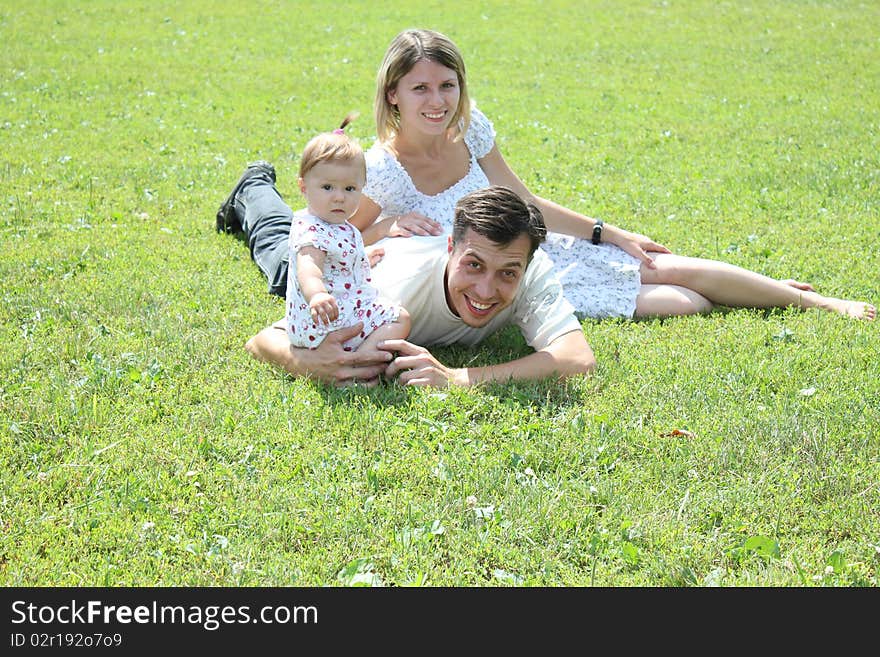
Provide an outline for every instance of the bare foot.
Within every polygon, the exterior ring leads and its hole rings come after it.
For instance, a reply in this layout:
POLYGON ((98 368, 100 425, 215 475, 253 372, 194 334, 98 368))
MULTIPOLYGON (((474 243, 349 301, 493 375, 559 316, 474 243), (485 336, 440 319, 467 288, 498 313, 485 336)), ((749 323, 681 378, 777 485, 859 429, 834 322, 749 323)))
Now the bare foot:
POLYGON ((811 284, 807 283, 800 282, 793 279, 782 279, 781 282, 793 288, 805 291, 816 291, 811 284))
POLYGON ((856 319, 860 319, 868 321, 874 321, 876 317, 876 309, 874 305, 864 302, 851 301, 833 298, 827 298, 827 304, 826 308, 831 311, 836 312, 842 315, 856 319))

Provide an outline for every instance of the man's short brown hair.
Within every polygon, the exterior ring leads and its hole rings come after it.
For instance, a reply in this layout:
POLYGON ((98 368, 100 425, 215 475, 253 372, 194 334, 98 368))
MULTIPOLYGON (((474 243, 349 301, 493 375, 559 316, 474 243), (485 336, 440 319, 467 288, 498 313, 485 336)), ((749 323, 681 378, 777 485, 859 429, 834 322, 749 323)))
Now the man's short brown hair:
POLYGON ((469 229, 501 246, 506 246, 522 235, 527 235, 531 243, 529 260, 546 237, 546 229, 542 214, 534 204, 527 203, 518 195, 507 187, 497 185, 471 192, 462 197, 456 204, 452 236, 453 244, 459 243, 469 229))

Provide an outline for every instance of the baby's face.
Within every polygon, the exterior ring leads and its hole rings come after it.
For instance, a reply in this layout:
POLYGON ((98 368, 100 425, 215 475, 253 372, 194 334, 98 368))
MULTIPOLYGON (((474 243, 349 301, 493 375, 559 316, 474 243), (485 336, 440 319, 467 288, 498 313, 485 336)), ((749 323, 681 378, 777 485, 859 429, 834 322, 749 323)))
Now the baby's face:
POLYGON ((315 165, 300 182, 300 188, 306 199, 309 211, 314 215, 329 223, 338 224, 345 223, 356 211, 360 202, 362 189, 365 182, 365 174, 362 162, 325 162, 315 165))

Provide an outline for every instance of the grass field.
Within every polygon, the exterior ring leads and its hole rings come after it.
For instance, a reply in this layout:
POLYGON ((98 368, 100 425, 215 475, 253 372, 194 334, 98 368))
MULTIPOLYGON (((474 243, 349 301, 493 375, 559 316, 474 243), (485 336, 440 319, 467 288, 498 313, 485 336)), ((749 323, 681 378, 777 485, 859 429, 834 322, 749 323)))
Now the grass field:
MULTIPOLYGON (((880 556, 880 326, 818 312, 725 310, 706 316, 643 322, 585 321, 582 327, 600 362, 595 376, 569 381, 444 390, 375 389, 338 390, 284 376, 246 355, 244 341, 283 313, 240 240, 214 232, 213 215, 248 161, 264 157, 277 165, 280 191, 298 207, 294 173, 304 141, 358 109, 352 133, 367 147, 374 138, 371 109, 376 68, 390 39, 404 27, 430 27, 450 35, 465 53, 472 96, 495 124, 502 153, 535 193, 657 239, 679 253, 721 259, 778 277, 800 277, 830 295, 880 302, 880 5, 873 2, 601 2, 216 2, 9 0, 0 5, 0 464, 0 584, 7 586, 296 586, 368 584, 392 586, 877 586, 880 556)), ((448 364, 487 363, 529 352, 516 332, 507 331, 476 350, 449 348, 435 352, 448 364)))

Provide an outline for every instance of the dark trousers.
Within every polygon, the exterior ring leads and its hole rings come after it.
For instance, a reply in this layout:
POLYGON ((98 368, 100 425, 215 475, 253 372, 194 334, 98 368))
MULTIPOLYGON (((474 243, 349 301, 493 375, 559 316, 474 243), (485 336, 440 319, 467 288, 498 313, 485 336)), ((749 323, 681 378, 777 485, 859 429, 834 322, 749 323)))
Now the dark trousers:
POLYGON ((251 256, 267 279, 269 293, 284 297, 286 293, 288 266, 288 242, 293 213, 290 207, 286 204, 268 175, 259 175, 253 177, 244 185, 235 198, 235 209, 240 220, 250 248, 251 256))

